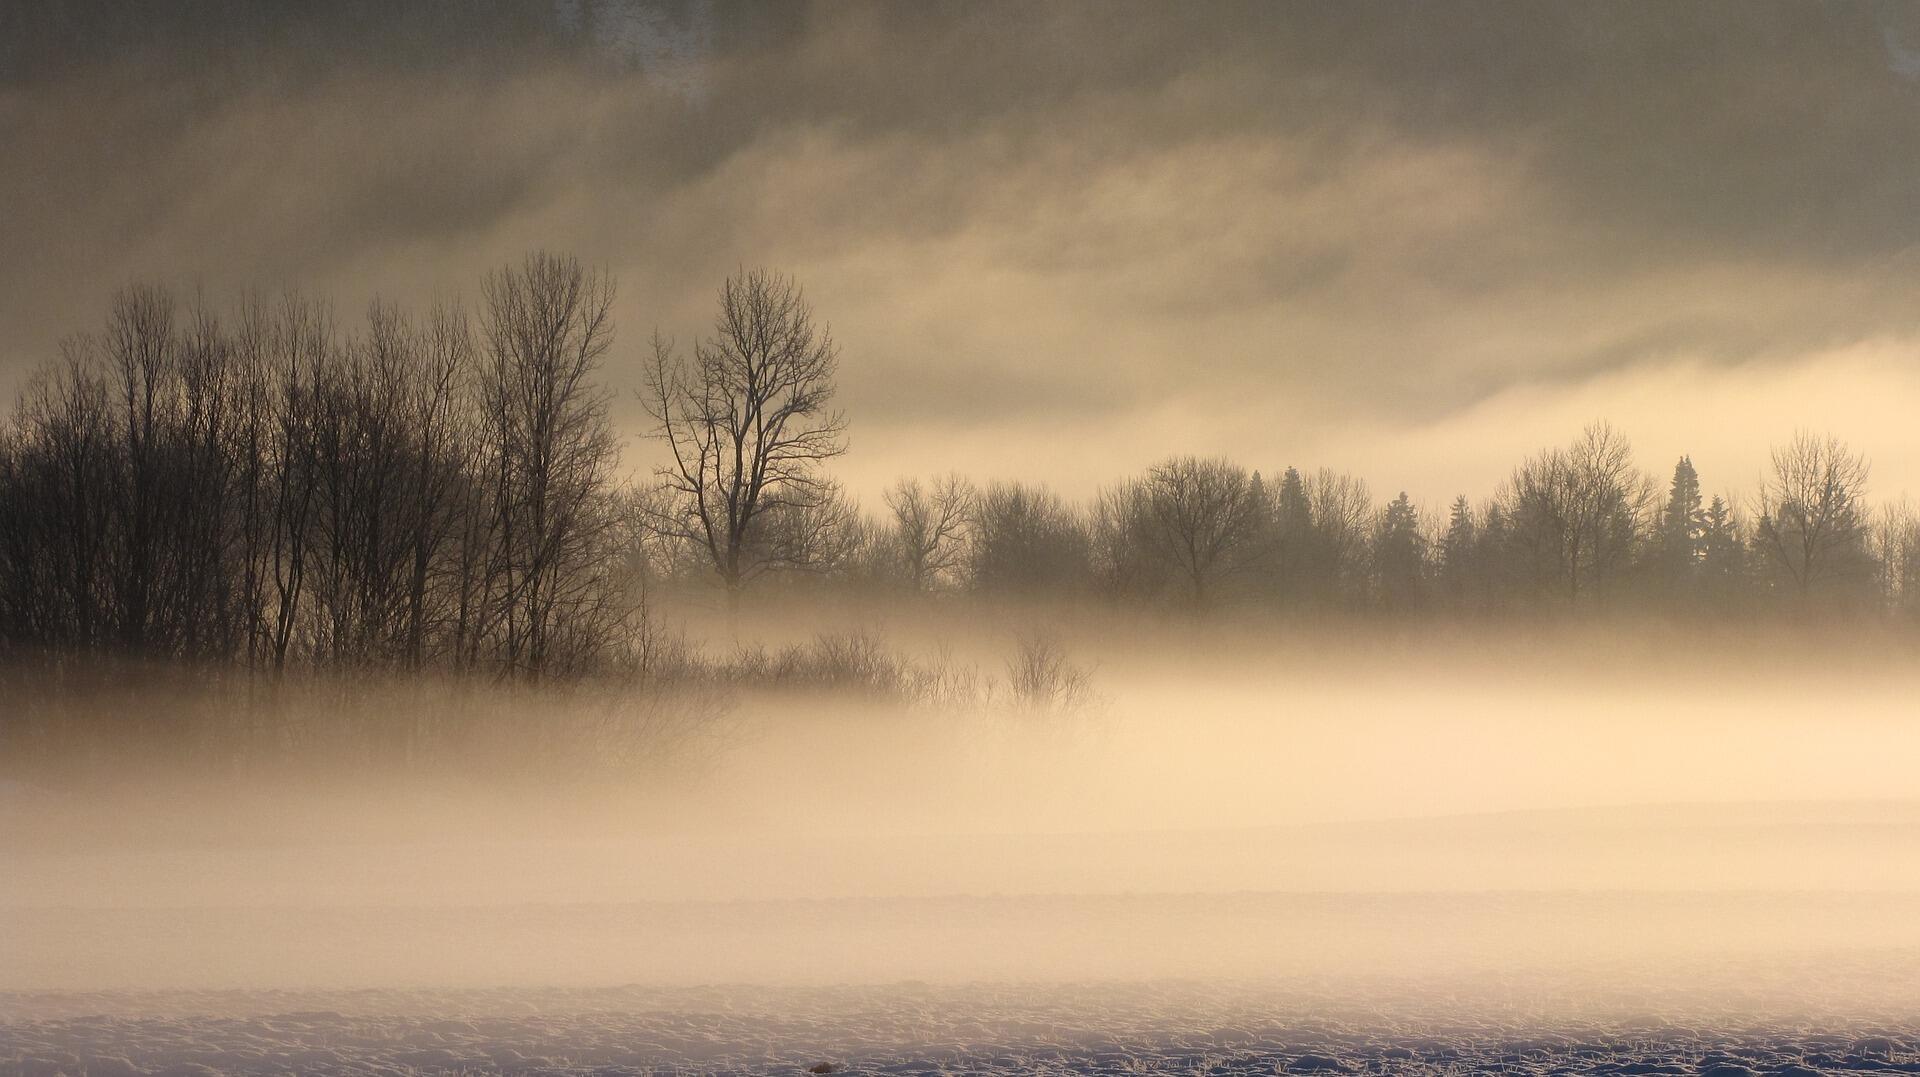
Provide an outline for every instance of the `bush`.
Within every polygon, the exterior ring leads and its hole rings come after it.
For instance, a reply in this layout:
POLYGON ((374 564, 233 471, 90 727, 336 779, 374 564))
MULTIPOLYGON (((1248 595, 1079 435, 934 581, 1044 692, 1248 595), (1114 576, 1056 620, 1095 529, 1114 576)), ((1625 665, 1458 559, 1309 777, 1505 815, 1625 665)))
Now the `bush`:
POLYGON ((1055 712, 1077 710, 1090 702, 1090 672, 1070 661, 1063 647, 1053 637, 1040 633, 1033 633, 1020 637, 1014 654, 1007 664, 1009 691, 1016 705, 1030 711, 1055 712))

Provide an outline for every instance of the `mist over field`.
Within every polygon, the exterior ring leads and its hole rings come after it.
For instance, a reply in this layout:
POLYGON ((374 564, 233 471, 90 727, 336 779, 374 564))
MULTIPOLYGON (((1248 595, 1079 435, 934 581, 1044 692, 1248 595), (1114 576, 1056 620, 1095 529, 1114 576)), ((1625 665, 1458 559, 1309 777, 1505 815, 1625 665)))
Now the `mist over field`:
POLYGON ((621 0, 327 5, 199 0, 154 8, 76 1, 0 7, 0 931, 0 1074, 1258 1073, 1805 1074, 1920 1070, 1920 445, 1912 420, 1920 331, 1920 20, 1900 3, 924 4, 621 0))
MULTIPOLYGON (((1257 637, 1246 627, 1100 623, 1060 638, 1089 674, 1089 700, 1071 711, 1038 712, 1008 703, 927 704, 817 686, 746 691, 692 719, 718 727, 609 768, 548 744, 551 731, 606 704, 584 691, 526 693, 495 715, 488 694, 457 704, 461 722, 506 721, 502 739, 407 765, 359 751, 280 764, 261 774, 180 772, 175 761, 123 760, 110 784, 10 786, 6 902, 13 918, 5 986, 14 990, 685 985, 1192 979, 1471 984, 1489 976, 1535 976, 1607 990, 1654 983, 1693 990, 1735 966, 1775 976, 1768 1005, 1897 998, 1914 961, 1920 810, 1908 794, 1920 734, 1908 719, 1913 682, 1872 639, 1810 654, 1800 633, 1671 634, 1636 644, 1611 629, 1469 630, 1442 644, 1357 627, 1257 637), (1844 984, 1815 999, 1794 993, 1805 965, 1849 962, 1844 984)), ((888 645, 995 677, 1014 635, 968 619, 893 625, 888 645)), ((298 704, 389 719, 401 708, 435 711, 448 688, 364 687, 345 703, 317 688, 298 704)), ((218 693, 187 687, 170 704, 201 712, 218 693)))

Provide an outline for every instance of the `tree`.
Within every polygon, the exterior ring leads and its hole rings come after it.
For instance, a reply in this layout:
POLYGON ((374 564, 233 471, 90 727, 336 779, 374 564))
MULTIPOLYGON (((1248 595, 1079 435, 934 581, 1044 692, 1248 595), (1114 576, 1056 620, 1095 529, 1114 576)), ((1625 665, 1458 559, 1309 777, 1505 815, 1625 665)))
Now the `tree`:
POLYGON ((1504 495, 1512 542, 1525 559, 1537 585, 1547 592, 1558 591, 1573 605, 1585 594, 1602 596, 1629 561, 1653 496, 1649 481, 1634 469, 1628 441, 1604 423, 1588 426, 1569 448, 1547 450, 1525 461, 1514 474, 1504 495))
POLYGON ((1155 544, 1183 581, 1195 608, 1204 608, 1219 577, 1231 568, 1234 557, 1243 551, 1253 533, 1256 504, 1246 472, 1224 460, 1189 457, 1176 457, 1151 468, 1145 483, 1143 504, 1151 521, 1155 544))
POLYGON ((273 612, 265 647, 272 669, 284 670, 293 645, 305 595, 318 469, 318 400, 337 347, 330 315, 321 304, 290 295, 285 298, 266 338, 270 367, 278 384, 267 436, 274 459, 265 548, 273 583, 273 612))
POLYGON ((1920 617, 1920 514, 1903 499, 1882 508, 1872 530, 1875 561, 1880 573, 1882 598, 1889 613, 1908 622, 1920 617))
POLYGON ((137 653, 158 646, 155 614, 163 608, 164 534, 174 506, 163 470, 168 449, 168 412, 179 341, 175 325, 176 306, 170 294, 156 287, 135 287, 117 296, 103 340, 110 389, 120 430, 120 451, 113 489, 117 541, 108 571, 120 646, 137 653))
POLYGON ((977 500, 971 525, 973 537, 968 566, 970 588, 982 593, 1019 597, 1070 593, 1080 588, 1091 574, 1089 538, 1080 516, 1051 490, 1041 486, 1012 482, 997 482, 989 485, 977 500))
POLYGON ((8 434, 0 475, 5 494, 0 500, 0 612, 9 639, 88 650, 108 644, 114 634, 106 577, 115 520, 112 492, 118 442, 106 381, 95 364, 87 362, 77 341, 65 347, 65 363, 35 377, 21 401, 8 434))
POLYGON ((1087 534, 1092 575, 1102 593, 1113 598, 1158 599, 1169 589, 1173 572, 1160 543, 1159 526, 1152 513, 1145 480, 1131 477, 1098 492, 1087 516, 1087 534))
POLYGON ((1457 607, 1465 605, 1476 586, 1477 551, 1479 532, 1475 515, 1465 494, 1456 496, 1450 507, 1447 529, 1441 539, 1438 552, 1438 571, 1447 598, 1457 607))
POLYGON ((1309 523, 1302 577, 1308 595, 1322 607, 1349 602, 1364 602, 1367 583, 1366 560, 1370 544, 1375 505, 1364 480, 1321 467, 1305 484, 1309 523))
POLYGON ((1281 600, 1296 605, 1304 597, 1310 565, 1312 536, 1312 512, 1302 477, 1294 467, 1288 467, 1284 472, 1275 498, 1272 539, 1273 578, 1281 600))
POLYGON ((1705 517, 1699 480, 1689 457, 1683 455, 1676 463, 1667 499, 1654 524, 1648 546, 1647 567, 1656 600, 1669 604, 1686 603, 1698 579, 1701 561, 1704 555, 1705 517))
POLYGON ((502 670, 537 681, 553 666, 582 661, 618 611, 606 607, 596 554, 612 516, 606 495, 616 446, 607 415, 608 396, 592 379, 611 341, 613 283, 604 273, 583 268, 576 259, 539 252, 488 276, 483 284, 482 345, 478 387, 487 453, 480 466, 489 478, 490 543, 483 634, 496 637, 502 670))
POLYGON ((830 576, 850 574, 864 559, 874 537, 866 520, 838 484, 827 479, 808 499, 774 504, 764 511, 749 534, 742 558, 749 563, 779 564, 792 575, 830 576))
POLYGON ((957 474, 949 474, 926 486, 918 479, 902 479, 887 491, 883 498, 893 516, 893 541, 901 572, 909 586, 916 591, 930 590, 950 580, 961 565, 965 551, 966 532, 976 494, 971 484, 957 474))
POLYGON ((1485 506, 1480 520, 1473 556, 1475 579, 1485 609, 1503 608, 1512 601, 1520 578, 1516 540, 1511 518, 1496 497, 1485 506))
POLYGON ((669 497, 652 523, 663 532, 688 540, 706 555, 736 608, 741 585, 763 570, 794 562, 808 542, 756 541, 755 532, 769 513, 799 514, 824 502, 830 491, 820 465, 846 451, 844 415, 829 408, 836 389, 838 350, 827 327, 816 324, 812 308, 793 279, 755 269, 730 278, 722 285, 713 337, 695 346, 690 364, 677 355, 672 344, 657 337, 643 401, 672 460, 656 472, 669 497))
POLYGON ((422 323, 377 300, 358 336, 337 335, 325 304, 290 296, 274 305, 249 296, 228 321, 199 301, 179 305, 160 287, 131 288, 116 297, 103 333, 70 338, 57 362, 34 380, 0 435, 0 641, 236 663, 277 672, 292 662, 339 666, 498 663, 499 670, 528 677, 583 670, 620 638, 629 607, 611 523, 613 441, 602 392, 590 378, 610 338, 610 284, 567 259, 538 255, 487 280, 482 349, 458 307, 439 307, 422 323))
POLYGON ((1380 605, 1391 612, 1419 608, 1425 604, 1429 545, 1427 537, 1420 532, 1418 515, 1404 490, 1381 512, 1374 531, 1372 561, 1376 593, 1380 605))
POLYGON ((1832 436, 1818 437, 1803 431, 1772 451, 1769 471, 1763 479, 1756 506, 1759 514, 1755 540, 1770 564, 1804 606, 1815 593, 1866 575, 1866 524, 1861 506, 1869 473, 1868 462, 1832 436))
POLYGON ((1741 520, 1727 499, 1716 495, 1704 512, 1702 530, 1702 555, 1699 568, 1703 589, 1714 604, 1724 607, 1739 599, 1748 589, 1749 562, 1747 545, 1741 520))
POLYGON ((1704 514, 1701 489, 1697 474, 1688 456, 1681 456, 1676 464, 1667 501, 1661 513, 1654 535, 1655 555, 1669 574, 1677 576, 1691 570, 1701 557, 1704 532, 1704 514))

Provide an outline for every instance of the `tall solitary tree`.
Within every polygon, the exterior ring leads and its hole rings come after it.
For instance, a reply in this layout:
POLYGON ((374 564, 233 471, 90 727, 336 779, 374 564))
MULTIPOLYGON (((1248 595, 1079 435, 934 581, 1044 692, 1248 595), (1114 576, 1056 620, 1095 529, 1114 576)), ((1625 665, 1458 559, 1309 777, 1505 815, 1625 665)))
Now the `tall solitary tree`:
POLYGON ((722 285, 713 336, 695 345, 690 362, 657 336, 643 400, 671 460, 656 471, 666 495, 651 522, 662 532, 686 540, 703 553, 727 589, 730 606, 736 608, 741 585, 760 572, 801 558, 806 536, 762 526, 771 514, 801 520, 830 497, 833 490, 820 465, 846 451, 844 415, 831 409, 839 351, 827 327, 816 322, 811 305, 793 279, 758 269, 731 277, 722 285))

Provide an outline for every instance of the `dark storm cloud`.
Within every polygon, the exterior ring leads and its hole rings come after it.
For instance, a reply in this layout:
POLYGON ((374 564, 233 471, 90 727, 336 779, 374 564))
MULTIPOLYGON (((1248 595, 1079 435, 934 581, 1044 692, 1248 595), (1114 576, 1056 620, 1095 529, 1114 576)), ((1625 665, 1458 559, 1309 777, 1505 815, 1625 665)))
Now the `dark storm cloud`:
POLYGON ((95 321, 111 289, 136 276, 203 284, 211 291, 296 285, 332 293, 349 314, 376 289, 410 298, 469 286, 484 269, 536 244, 566 248, 616 269, 629 352, 656 326, 683 339, 703 330, 714 284, 738 264, 771 263, 799 274, 847 347, 845 394, 860 438, 898 466, 966 465, 986 440, 1080 477, 1073 459, 1035 449, 1071 433, 1115 470, 1143 451, 1233 451, 1262 466, 1342 443, 1332 431, 1370 422, 1428 429, 1523 391, 1574 396, 1621 373, 1691 362, 1744 375, 1917 330, 1920 292, 1920 16, 1906 5, 1743 3, 1315 5, 554 3, 301 5, 229 1, 165 7, 73 3, 0 12, 0 196, 6 208, 0 287, 0 359, 13 382, 64 333, 95 321))

